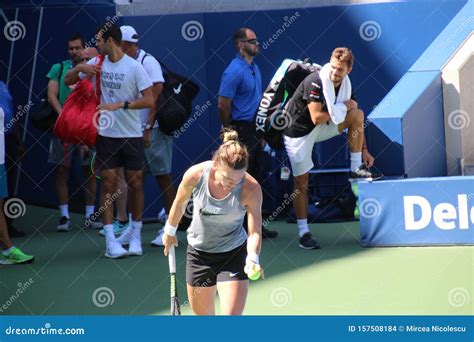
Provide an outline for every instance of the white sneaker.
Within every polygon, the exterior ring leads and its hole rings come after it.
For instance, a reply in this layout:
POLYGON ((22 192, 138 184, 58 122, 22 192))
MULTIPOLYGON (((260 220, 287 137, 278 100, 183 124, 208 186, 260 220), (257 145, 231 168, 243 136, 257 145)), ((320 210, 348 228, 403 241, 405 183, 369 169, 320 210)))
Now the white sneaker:
POLYGON ((130 241, 129 246, 128 255, 134 255, 139 256, 143 255, 143 252, 141 242, 141 237, 133 236, 131 240, 130 241))
POLYGON ((119 258, 126 256, 128 254, 126 250, 121 246, 121 244, 116 241, 106 242, 106 251, 105 256, 112 259, 119 258))
POLYGON ((158 222, 164 224, 166 224, 167 219, 167 215, 165 211, 165 207, 164 209, 163 207, 158 215, 158 222))
POLYGON ((131 240, 132 240, 133 234, 133 230, 130 224, 127 228, 116 240, 119 244, 124 245, 129 245, 131 240))
POLYGON ((151 246, 154 247, 163 247, 164 245, 162 239, 164 234, 164 230, 162 227, 158 232, 158 233, 157 237, 153 240, 151 242, 151 246))

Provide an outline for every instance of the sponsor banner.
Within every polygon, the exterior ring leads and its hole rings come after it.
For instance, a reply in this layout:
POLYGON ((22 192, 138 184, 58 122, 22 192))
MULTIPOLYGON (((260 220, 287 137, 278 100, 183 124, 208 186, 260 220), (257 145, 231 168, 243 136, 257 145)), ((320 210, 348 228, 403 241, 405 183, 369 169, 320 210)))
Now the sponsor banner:
POLYGON ((389 246, 432 245, 474 244, 474 177, 440 177, 438 178, 420 178, 388 181, 364 182, 359 182, 359 202, 361 237, 362 246, 389 246))

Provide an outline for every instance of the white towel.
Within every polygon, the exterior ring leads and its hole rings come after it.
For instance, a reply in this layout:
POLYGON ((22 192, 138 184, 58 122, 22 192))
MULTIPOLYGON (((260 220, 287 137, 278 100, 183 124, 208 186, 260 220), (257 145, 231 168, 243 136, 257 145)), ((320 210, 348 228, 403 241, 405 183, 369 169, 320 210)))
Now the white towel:
POLYGON ((324 65, 319 74, 322 82, 323 92, 328 110, 331 119, 336 125, 342 123, 345 119, 347 112, 347 107, 343 103, 351 99, 352 89, 351 84, 348 74, 343 79, 336 99, 335 90, 334 84, 329 77, 330 73, 331 67, 329 63, 324 65))

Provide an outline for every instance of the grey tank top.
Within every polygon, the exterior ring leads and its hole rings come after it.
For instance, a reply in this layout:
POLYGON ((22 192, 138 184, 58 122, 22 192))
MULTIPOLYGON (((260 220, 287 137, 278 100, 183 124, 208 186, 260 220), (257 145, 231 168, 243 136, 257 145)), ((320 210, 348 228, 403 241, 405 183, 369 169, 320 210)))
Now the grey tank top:
POLYGON ((241 197, 244 180, 237 184, 225 198, 221 199, 216 199, 211 196, 209 189, 209 176, 212 165, 212 161, 206 164, 201 177, 193 191, 193 214, 192 221, 187 231, 187 236, 188 244, 197 250, 212 253, 220 253, 230 251, 244 244, 247 238, 247 234, 243 227, 243 221, 247 210, 241 205, 241 197))

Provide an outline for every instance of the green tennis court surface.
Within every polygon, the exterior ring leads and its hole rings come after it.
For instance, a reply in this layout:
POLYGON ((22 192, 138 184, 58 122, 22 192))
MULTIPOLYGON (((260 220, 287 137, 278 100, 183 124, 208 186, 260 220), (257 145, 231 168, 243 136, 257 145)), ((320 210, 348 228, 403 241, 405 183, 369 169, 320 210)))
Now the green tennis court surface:
MULTIPOLYGON (((267 278, 251 283, 245 314, 250 315, 462 315, 473 315, 474 285, 474 247, 362 248, 358 242, 358 222, 311 225, 311 229, 323 245, 323 249, 310 251, 298 248, 295 225, 274 221, 270 228, 279 231, 278 239, 264 240, 261 259, 267 278)), ((169 315, 169 278, 167 261, 160 248, 150 248, 149 243, 155 236, 158 224, 146 224, 143 229, 144 256, 115 260, 104 258, 104 241, 97 231, 85 231, 81 229, 83 216, 72 215, 74 230, 68 233, 59 233, 55 231, 58 218, 57 211, 29 206, 24 217, 16 221, 16 226, 29 232, 27 238, 14 240, 17 245, 36 256, 34 264, 0 266, 0 314, 17 315, 169 315)), ((185 281, 185 234, 181 232, 178 236, 182 242, 177 252, 179 294, 183 314, 193 313, 186 304, 185 281)))

